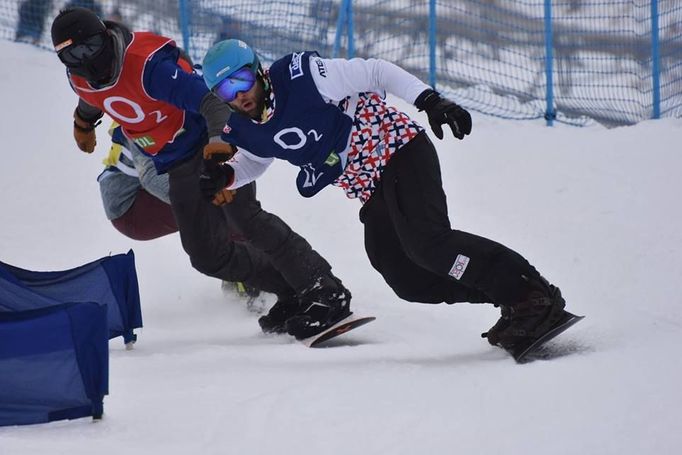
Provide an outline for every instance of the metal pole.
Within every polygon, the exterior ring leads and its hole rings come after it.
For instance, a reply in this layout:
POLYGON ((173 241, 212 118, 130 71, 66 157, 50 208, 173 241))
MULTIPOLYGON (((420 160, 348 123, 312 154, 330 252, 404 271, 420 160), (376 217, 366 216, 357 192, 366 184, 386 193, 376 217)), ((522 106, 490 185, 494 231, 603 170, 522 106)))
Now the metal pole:
POLYGON ((658 4, 658 0, 651 0, 651 13, 652 17, 651 26, 652 54, 652 101, 653 105, 652 114, 653 119, 660 119, 660 58, 659 35, 659 25, 658 4))
POLYGON ((339 55, 343 30, 346 24, 347 8, 347 4, 349 0, 343 0, 339 8, 339 12, 337 20, 335 40, 332 52, 332 58, 337 58, 339 55))
POLYGON ((545 118, 547 122, 547 126, 552 126, 556 115, 553 104, 554 104, 553 83, 553 34, 552 13, 551 0, 545 0, 544 12, 545 34, 545 61, 546 87, 546 107, 545 118))
POLYGON ((182 35, 183 39, 183 48, 188 55, 191 55, 190 50, 190 44, 189 21, 189 15, 188 0, 179 0, 179 21, 182 35))
POLYGON ((354 29, 353 10, 352 6, 353 0, 348 0, 347 5, 348 10, 347 14, 348 20, 348 41, 349 45, 348 48, 349 58, 353 58, 355 53, 354 48, 354 29))
POLYGON ((429 83, 435 90, 437 81, 436 76, 436 49, 437 43, 436 39, 437 29, 436 0, 430 0, 429 9, 429 83))

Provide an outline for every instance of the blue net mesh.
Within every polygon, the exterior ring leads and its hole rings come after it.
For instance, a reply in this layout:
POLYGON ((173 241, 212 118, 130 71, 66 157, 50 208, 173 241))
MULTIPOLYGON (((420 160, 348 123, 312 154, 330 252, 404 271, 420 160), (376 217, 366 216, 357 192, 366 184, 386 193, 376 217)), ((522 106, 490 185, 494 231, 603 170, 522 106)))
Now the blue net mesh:
MULTIPOLYGON (((106 308, 96 303, 57 303, 38 310, 0 311, 0 426, 31 424, 90 416, 100 418, 103 411, 103 398, 108 392, 108 364, 106 308)), ((32 296, 15 297, 15 302, 32 296)))
MULTIPOLYGON (((486 0, 186 0, 112 0, 96 2, 72 2, 98 9, 105 18, 122 21, 135 30, 150 30, 174 38, 198 63, 215 40, 240 37, 254 47, 265 64, 294 50, 316 50, 323 56, 377 57, 392 60, 468 108, 510 119, 532 119, 550 115, 568 123, 583 124, 592 118, 608 125, 630 124, 656 116, 682 117, 682 3, 677 0, 486 0)), ((66 1, 0 0, 0 36, 49 47, 49 23, 66 1)))
POLYGON ((103 258, 70 270, 49 272, 35 272, 0 262, 0 426, 38 423, 89 416, 100 417, 103 411, 103 398, 108 392, 108 339, 122 335, 126 342, 134 341, 133 329, 142 326, 138 286, 133 255, 133 251, 103 258))
POLYGON ((63 271, 41 272, 26 270, 0 261, 0 312, 6 312, 44 308, 62 302, 95 302, 106 308, 110 339, 121 335, 126 343, 135 341, 134 329, 142 327, 142 321, 139 292, 133 251, 127 253, 105 257, 73 269, 63 271))

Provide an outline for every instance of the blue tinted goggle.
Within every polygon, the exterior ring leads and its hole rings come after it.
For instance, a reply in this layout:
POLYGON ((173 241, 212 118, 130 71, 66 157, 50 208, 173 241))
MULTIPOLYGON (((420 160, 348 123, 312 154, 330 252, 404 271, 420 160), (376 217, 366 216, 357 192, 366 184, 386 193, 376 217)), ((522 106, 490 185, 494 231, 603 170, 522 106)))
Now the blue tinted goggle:
POLYGON ((231 102, 236 99, 238 93, 248 91, 254 86, 256 79, 255 73, 248 67, 243 67, 222 81, 217 85, 212 90, 215 95, 224 102, 231 102))

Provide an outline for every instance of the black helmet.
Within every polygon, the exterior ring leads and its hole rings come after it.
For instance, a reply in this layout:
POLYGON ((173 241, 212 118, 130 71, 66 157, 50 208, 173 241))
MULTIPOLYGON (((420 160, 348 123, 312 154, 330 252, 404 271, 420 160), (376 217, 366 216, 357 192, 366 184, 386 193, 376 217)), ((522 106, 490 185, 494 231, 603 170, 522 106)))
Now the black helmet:
POLYGON ((68 67, 71 73, 81 76, 94 83, 101 84, 112 81, 115 64, 115 56, 112 37, 107 33, 107 28, 100 18, 92 11, 85 8, 75 7, 62 10, 54 20, 51 29, 52 42, 62 63, 68 67))

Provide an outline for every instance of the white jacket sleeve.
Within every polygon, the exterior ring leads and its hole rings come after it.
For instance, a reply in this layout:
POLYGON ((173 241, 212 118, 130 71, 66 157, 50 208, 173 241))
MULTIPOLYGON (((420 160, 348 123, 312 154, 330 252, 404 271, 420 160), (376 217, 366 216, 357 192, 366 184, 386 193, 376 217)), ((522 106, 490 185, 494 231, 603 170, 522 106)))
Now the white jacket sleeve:
POLYGON ((419 94, 430 87, 413 75, 393 63, 379 59, 325 59, 313 56, 310 60, 310 70, 319 92, 328 101, 339 101, 362 92, 375 92, 385 97, 385 92, 393 94, 412 104, 413 104, 419 94))
POLYGON ((261 176, 274 160, 274 158, 265 158, 259 157, 245 150, 240 148, 227 163, 234 169, 234 181, 227 189, 236 189, 246 185, 254 181, 261 176))

